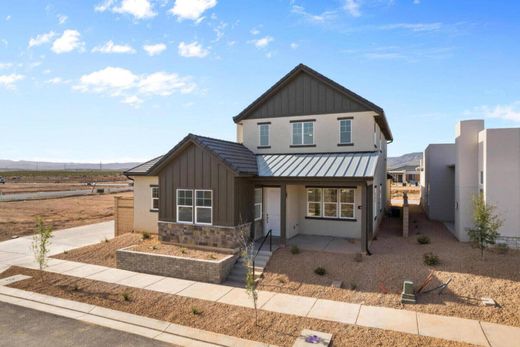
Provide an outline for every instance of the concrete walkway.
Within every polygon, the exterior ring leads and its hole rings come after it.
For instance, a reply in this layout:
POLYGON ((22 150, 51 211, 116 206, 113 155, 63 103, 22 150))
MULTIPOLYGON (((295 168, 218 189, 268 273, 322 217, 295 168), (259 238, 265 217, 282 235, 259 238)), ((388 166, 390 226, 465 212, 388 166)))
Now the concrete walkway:
MULTIPOLYGON (((259 291, 258 307, 263 310, 373 328, 377 328, 450 340, 471 343, 482 346, 495 347, 517 346, 520 339, 520 328, 460 318, 428 314, 412 311, 356 304, 264 291, 259 291)), ((251 308, 253 304, 244 289, 226 286, 145 274, 88 264, 55 259, 49 259, 48 271, 73 276, 193 298, 251 308)), ((113 236, 113 223, 101 223, 94 225, 75 228, 64 231, 56 232, 53 240, 52 253, 56 254, 65 250, 97 242, 113 236)), ((0 266, 18 265, 30 268, 38 268, 30 252, 31 237, 0 243, 0 266)))

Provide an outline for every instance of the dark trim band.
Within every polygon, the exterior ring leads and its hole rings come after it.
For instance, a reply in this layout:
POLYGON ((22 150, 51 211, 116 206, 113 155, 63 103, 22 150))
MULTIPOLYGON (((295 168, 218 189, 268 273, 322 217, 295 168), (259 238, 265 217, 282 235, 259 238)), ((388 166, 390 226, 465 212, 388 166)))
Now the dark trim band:
POLYGON ((316 147, 316 144, 311 144, 313 145, 290 145, 290 148, 299 148, 312 147, 316 147))
POLYGON ((257 125, 260 125, 271 124, 270 120, 269 122, 257 122, 257 125))
POLYGON ((336 145, 341 147, 344 146, 354 146, 354 143, 339 143, 336 145))
POLYGON ((348 117, 338 117, 337 120, 343 120, 354 119, 354 117, 350 116, 348 117))
POLYGON ((291 120, 290 123, 294 123, 307 122, 314 122, 317 120, 315 119, 306 119, 302 120, 291 120))
POLYGON ((357 219, 338 218, 333 218, 319 217, 315 217, 305 216, 305 219, 322 220, 338 221, 353 222, 357 222, 357 219))
POLYGON ((257 149, 269 149, 272 147, 270 146, 257 146, 257 149))

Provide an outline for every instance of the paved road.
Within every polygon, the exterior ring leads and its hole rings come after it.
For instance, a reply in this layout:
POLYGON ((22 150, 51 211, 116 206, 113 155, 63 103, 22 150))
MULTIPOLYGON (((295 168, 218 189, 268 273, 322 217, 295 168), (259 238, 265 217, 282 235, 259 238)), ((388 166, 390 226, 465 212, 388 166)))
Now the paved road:
POLYGON ((76 346, 123 346, 127 347, 140 346, 163 347, 171 345, 139 336, 75 320, 5 303, 0 303, 0 346, 19 347, 40 347, 51 346, 55 347, 76 346))
MULTIPOLYGON (((8 194, 0 195, 0 201, 12 201, 35 200, 66 197, 74 196, 93 195, 97 194, 96 192, 96 188, 93 190, 89 189, 77 190, 62 191, 42 192, 36 192, 20 193, 8 194)), ((103 188, 106 193, 114 193, 132 191, 134 188, 126 186, 128 187, 110 188, 103 188)))

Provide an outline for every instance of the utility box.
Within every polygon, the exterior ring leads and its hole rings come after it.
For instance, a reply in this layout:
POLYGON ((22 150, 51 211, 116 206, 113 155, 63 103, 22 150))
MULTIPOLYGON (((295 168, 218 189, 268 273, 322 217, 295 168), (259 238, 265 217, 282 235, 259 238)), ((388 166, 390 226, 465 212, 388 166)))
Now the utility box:
POLYGON ((401 302, 404 303, 410 303, 414 304, 416 303, 416 299, 415 295, 414 286, 412 281, 404 281, 403 286, 403 290, 401 296, 401 302))

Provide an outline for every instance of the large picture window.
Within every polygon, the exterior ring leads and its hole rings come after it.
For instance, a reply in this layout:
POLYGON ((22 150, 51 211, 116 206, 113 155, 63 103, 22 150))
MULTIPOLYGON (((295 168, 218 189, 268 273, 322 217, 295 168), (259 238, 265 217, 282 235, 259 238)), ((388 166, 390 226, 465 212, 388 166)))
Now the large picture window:
POLYGON ((195 216, 196 224, 212 224, 212 190, 195 190, 196 199, 195 200, 195 216))
POLYGON ((193 191, 191 190, 177 189, 177 222, 184 223, 193 223, 193 191))
POLYGON ((157 186, 152 186, 150 187, 151 193, 151 210, 156 211, 158 211, 159 207, 159 187, 157 186))
POLYGON ((307 217, 322 218, 349 219, 355 219, 355 188, 307 188, 307 217))
POLYGON ((255 200, 254 204, 255 214, 255 220, 261 220, 263 211, 262 212, 263 206, 262 202, 263 200, 263 196, 262 198, 263 193, 262 188, 256 188, 255 191, 255 200))
POLYGON ((292 125, 292 145, 298 146, 299 145, 311 145, 315 144, 314 139, 314 122, 293 122, 292 125))
POLYGON ((341 119, 339 122, 340 139, 339 143, 342 144, 351 144, 352 142, 352 123, 351 119, 341 119))

